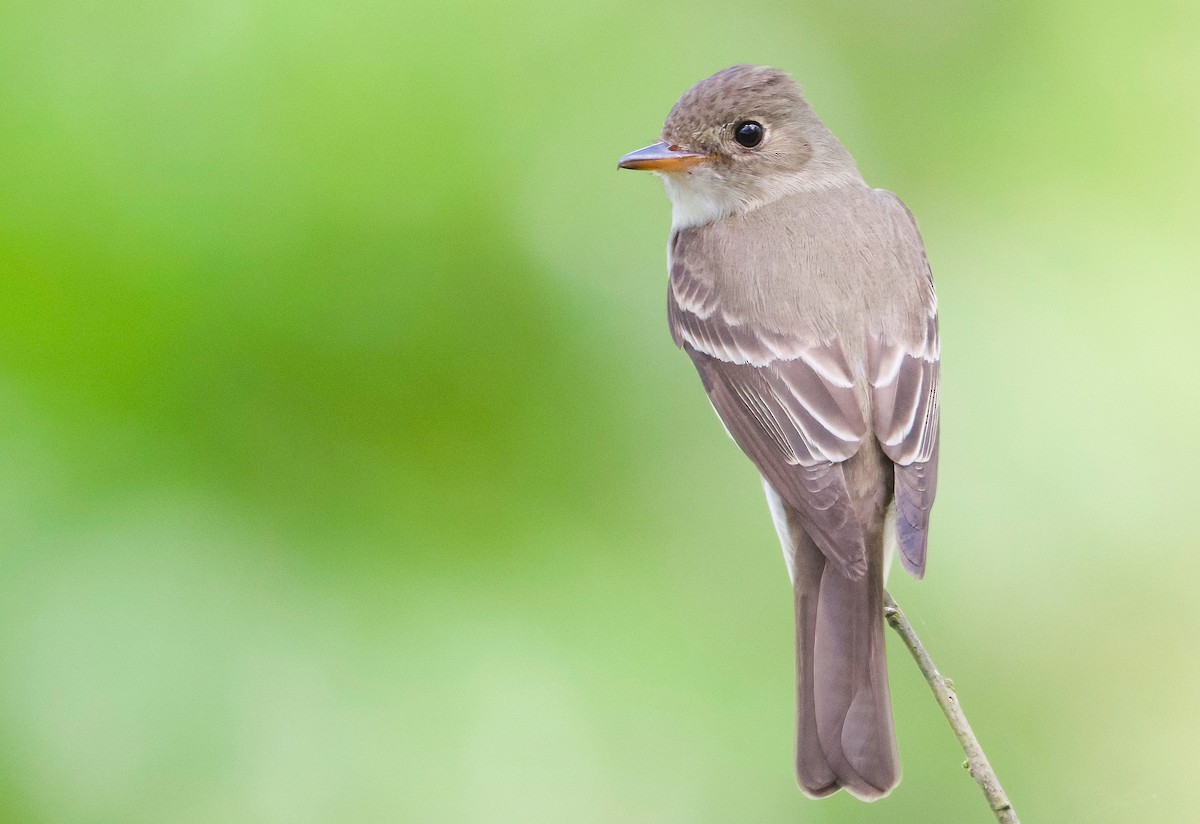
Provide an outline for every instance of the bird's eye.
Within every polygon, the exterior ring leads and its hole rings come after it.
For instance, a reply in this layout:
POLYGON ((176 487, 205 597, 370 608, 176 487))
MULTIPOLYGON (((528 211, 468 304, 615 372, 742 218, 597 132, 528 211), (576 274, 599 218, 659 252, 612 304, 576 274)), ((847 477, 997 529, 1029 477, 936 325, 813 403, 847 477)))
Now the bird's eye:
POLYGON ((747 148, 751 148, 755 147, 761 143, 765 134, 765 128, 759 123, 752 120, 738 122, 734 127, 734 138, 740 145, 747 148))

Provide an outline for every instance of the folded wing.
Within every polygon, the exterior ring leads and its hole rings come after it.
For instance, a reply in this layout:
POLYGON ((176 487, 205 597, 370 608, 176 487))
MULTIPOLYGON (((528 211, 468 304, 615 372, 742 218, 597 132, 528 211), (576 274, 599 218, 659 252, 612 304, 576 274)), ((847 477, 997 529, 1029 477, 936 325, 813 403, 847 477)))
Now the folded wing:
POLYGON ((864 539, 840 464, 856 453, 869 431, 854 393, 854 381, 842 347, 836 341, 824 343, 759 328, 726 314, 717 303, 710 286, 692 275, 685 256, 675 255, 668 301, 671 330, 677 344, 688 352, 700 374, 712 404, 737 443, 786 502, 803 514, 805 527, 823 554, 853 580, 866 571, 864 539))

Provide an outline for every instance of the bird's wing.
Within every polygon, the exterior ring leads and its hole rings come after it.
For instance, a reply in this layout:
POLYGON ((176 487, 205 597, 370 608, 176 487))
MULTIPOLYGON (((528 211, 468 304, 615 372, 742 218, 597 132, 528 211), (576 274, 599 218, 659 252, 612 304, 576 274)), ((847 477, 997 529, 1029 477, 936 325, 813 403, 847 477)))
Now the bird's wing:
POLYGON ((879 191, 887 200, 906 259, 921 270, 913 273, 928 289, 923 301, 924 314, 888 332, 875 333, 868 338, 868 372, 872 395, 872 428, 884 452, 895 464, 896 529, 902 564, 917 579, 924 575, 929 517, 936 489, 940 424, 939 417, 940 353, 936 297, 924 248, 913 217, 894 194, 879 191))
POLYGON ((868 431, 855 395, 852 373, 840 344, 776 333, 723 311, 710 285, 690 271, 686 253, 676 247, 673 257, 668 300, 669 321, 675 342, 687 351, 698 370, 712 404, 736 442, 785 501, 803 514, 806 530, 825 556, 855 580, 867 570, 864 540, 840 463, 856 453, 868 431))

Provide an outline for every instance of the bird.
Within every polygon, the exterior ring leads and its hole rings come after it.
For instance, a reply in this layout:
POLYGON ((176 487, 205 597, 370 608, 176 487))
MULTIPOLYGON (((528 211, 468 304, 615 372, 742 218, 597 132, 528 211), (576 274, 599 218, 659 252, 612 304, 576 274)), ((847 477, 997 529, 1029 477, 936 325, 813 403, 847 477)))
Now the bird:
POLYGON ((852 156, 814 112, 799 85, 784 70, 739 64, 718 72, 688 89, 671 108, 658 142, 621 157, 618 168, 653 171, 662 179, 673 209, 668 249, 668 322, 674 343, 688 354, 726 431, 758 470, 792 583, 796 632, 797 718, 795 744, 795 776, 802 793, 817 799, 842 790, 866 802, 883 798, 899 783, 901 774, 888 685, 883 625, 884 582, 894 556, 918 580, 925 575, 930 510, 935 497, 940 435, 940 350, 937 299, 924 244, 913 215, 895 194, 867 185, 852 156))

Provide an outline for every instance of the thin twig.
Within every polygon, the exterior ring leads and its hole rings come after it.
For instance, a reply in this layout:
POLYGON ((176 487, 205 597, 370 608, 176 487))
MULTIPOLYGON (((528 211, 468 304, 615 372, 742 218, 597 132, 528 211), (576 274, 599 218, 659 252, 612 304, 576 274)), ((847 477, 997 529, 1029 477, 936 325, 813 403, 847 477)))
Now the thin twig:
POLYGON ((888 623, 899 635, 913 656, 967 756, 966 766, 980 788, 1000 824, 1019 824, 1019 819, 987 758, 960 705, 952 681, 940 674, 912 626, 890 594, 884 591, 884 615, 888 623))

